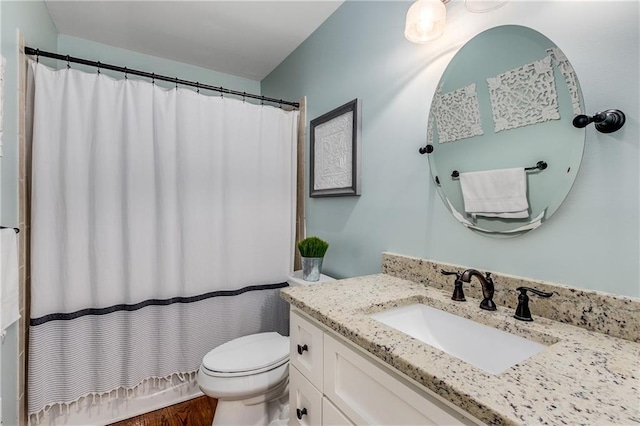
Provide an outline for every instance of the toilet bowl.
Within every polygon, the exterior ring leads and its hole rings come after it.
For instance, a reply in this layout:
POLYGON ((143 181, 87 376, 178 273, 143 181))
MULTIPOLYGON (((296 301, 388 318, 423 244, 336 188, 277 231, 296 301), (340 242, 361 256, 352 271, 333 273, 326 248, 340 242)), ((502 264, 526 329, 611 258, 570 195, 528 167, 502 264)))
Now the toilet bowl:
MULTIPOLYGON (((220 345, 206 354, 198 371, 197 383, 204 394, 218 400, 212 425, 241 425, 245 426, 256 425, 286 425, 289 415, 288 408, 289 337, 283 336, 275 332, 266 332, 240 337, 220 345)), ((291 286, 309 284, 301 280, 298 273, 294 273, 288 281, 291 286)), ((334 280, 332 278, 322 275, 320 282, 334 280)))
POLYGON ((277 401, 283 399, 282 405, 286 404, 286 399, 288 392, 289 338, 273 332, 250 335, 238 338, 221 345, 206 354, 198 371, 198 384, 203 393, 218 400, 213 425, 268 425, 281 404, 277 401))

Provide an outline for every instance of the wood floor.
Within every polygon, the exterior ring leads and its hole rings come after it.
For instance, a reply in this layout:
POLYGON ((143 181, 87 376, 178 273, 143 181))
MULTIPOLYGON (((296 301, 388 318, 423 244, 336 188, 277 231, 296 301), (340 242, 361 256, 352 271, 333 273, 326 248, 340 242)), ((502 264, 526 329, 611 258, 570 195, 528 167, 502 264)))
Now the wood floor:
POLYGON ((211 426, 218 400, 203 396, 188 401, 145 414, 112 424, 111 426, 207 426, 211 426))

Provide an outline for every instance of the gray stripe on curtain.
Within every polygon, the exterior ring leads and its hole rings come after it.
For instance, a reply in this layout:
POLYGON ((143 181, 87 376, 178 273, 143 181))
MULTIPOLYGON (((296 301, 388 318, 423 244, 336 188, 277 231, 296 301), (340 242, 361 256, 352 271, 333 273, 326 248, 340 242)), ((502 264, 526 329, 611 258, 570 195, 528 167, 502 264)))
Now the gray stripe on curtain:
POLYGON ((103 315, 88 315, 69 320, 57 320, 30 327, 29 339, 30 349, 28 376, 29 391, 28 412, 34 414, 46 406, 63 401, 70 403, 88 394, 108 392, 121 387, 132 388, 151 377, 167 377, 176 373, 186 373, 194 371, 199 367, 204 355, 213 348, 236 337, 261 332, 275 331, 285 335, 289 334, 289 305, 279 297, 279 288, 246 292, 235 296, 214 297, 189 303, 177 303, 164 306, 150 305, 134 311, 118 311, 103 315))

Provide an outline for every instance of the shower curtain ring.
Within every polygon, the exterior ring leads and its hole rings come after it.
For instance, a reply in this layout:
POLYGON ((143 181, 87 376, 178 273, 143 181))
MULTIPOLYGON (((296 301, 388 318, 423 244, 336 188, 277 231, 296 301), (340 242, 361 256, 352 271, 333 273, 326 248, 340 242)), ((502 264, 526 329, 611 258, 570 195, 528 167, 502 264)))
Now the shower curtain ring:
POLYGON ((175 77, 175 87, 177 91, 178 88, 178 79, 179 78, 175 77))
POLYGON ((279 107, 281 110, 283 106, 282 103, 283 102, 281 98, 279 101, 279 107))
POLYGON ((70 69, 70 59, 69 55, 66 55, 67 65, 67 69, 70 69))
POLYGON ((100 61, 98 61, 97 74, 100 75, 101 73, 101 69, 100 71, 101 65, 100 61))
POLYGON ((264 106, 265 97, 263 96, 261 96, 261 106, 264 106))
POLYGON ((200 93, 199 82, 196 82, 197 94, 198 94, 200 93))
POLYGON ((242 100, 243 102, 244 103, 246 99, 246 92, 243 92, 242 100))
POLYGON ((221 85, 219 89, 218 89, 220 93, 220 97, 223 98, 224 98, 224 94, 223 90, 224 90, 222 86, 221 85))
POLYGON ((124 67, 124 77, 126 81, 128 78, 127 71, 127 67, 124 67))
POLYGON ((155 84, 155 73, 152 73, 152 84, 155 84))

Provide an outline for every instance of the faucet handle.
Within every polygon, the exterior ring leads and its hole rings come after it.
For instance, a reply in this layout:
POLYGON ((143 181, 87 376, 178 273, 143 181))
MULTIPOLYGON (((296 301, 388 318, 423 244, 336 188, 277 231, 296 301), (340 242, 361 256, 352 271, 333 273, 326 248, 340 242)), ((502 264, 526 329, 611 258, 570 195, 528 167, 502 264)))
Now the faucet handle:
POLYGON ((493 280, 491 276, 491 272, 485 272, 485 280, 490 283, 493 284, 493 280))
POLYGON ((461 279, 461 273, 456 271, 447 271, 441 268, 441 274, 446 275, 456 275, 456 278, 454 284, 455 285, 453 294, 451 299, 455 301, 466 301, 466 299, 463 290, 463 283, 461 279))
POLYGON ((533 321, 528 305, 529 299, 527 292, 528 291, 541 297, 550 298, 554 293, 544 292, 533 288, 525 287, 519 287, 515 289, 520 292, 518 299, 518 305, 515 312, 514 317, 519 320, 526 321, 533 321))

